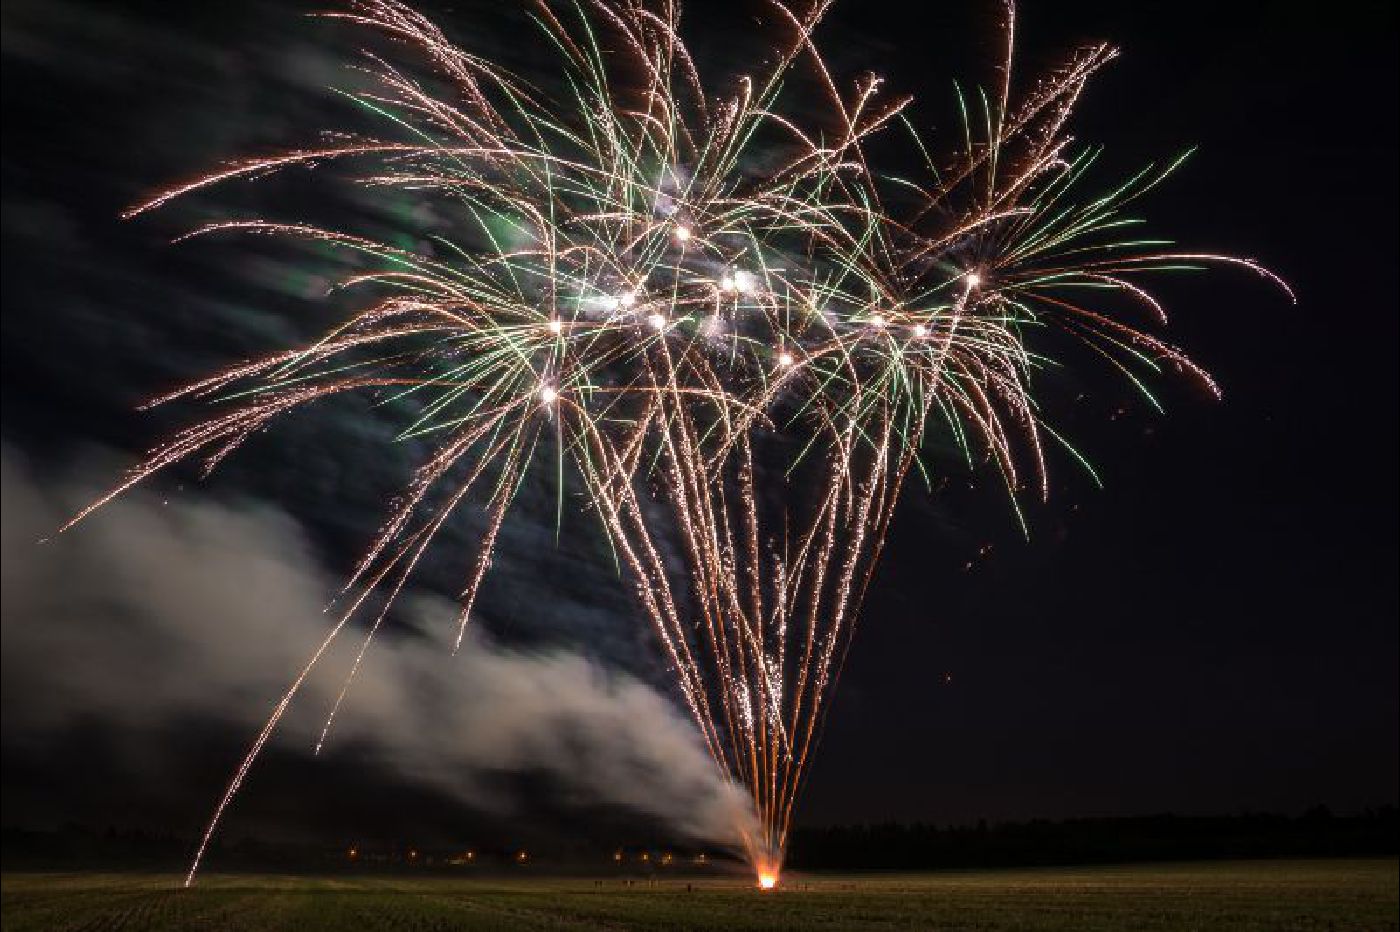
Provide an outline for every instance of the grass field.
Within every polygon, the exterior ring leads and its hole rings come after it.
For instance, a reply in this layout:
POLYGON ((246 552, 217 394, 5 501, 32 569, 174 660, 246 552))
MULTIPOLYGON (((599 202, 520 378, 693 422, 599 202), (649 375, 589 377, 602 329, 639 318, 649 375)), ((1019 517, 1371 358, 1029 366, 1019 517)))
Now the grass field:
POLYGON ((764 895, 735 880, 686 880, 673 879, 627 888, 618 881, 534 876, 477 878, 390 876, 295 877, 252 875, 206 875, 193 890, 179 890, 177 877, 147 874, 6 874, 0 878, 0 916, 5 932, 32 930, 293 930, 681 930, 825 929, 830 930, 1159 930, 1397 930, 1398 861, 1366 860, 1233 862, 1026 870, 786 877, 787 888, 764 895))

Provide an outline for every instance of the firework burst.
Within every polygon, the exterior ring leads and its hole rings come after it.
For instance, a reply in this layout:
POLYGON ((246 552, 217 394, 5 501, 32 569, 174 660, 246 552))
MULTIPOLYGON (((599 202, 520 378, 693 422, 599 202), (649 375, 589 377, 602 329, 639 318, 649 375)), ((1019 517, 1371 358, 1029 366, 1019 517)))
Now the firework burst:
POLYGON ((719 87, 706 84, 679 34, 679 7, 607 1, 536 6, 531 14, 560 68, 549 89, 455 46, 428 20, 398 2, 371 0, 332 15, 389 36, 430 68, 433 84, 366 52, 375 87, 349 95, 384 131, 237 163, 166 191, 129 211, 136 216, 191 192, 300 165, 345 172, 357 183, 448 205, 460 228, 428 251, 402 248, 347 230, 266 219, 213 222, 190 234, 245 233, 312 239, 354 256, 358 271, 342 284, 372 293, 361 310, 313 343, 246 363, 157 399, 209 401, 216 410, 152 451, 115 490, 73 520, 165 467, 194 458, 210 468, 279 416, 348 391, 417 404, 401 435, 430 440, 433 451, 395 502, 346 585, 339 619, 275 708, 220 801, 190 871, 191 880, 226 807, 313 666, 378 593, 342 701, 387 613, 443 527, 466 507, 485 507, 488 529, 464 570, 457 627, 459 646, 515 493, 539 463, 574 477, 630 579, 708 751, 721 770, 749 790, 755 819, 735 828, 763 886, 776 884, 793 810, 900 492, 931 430, 957 438, 970 459, 991 459, 1013 495, 1046 492, 1045 425, 1031 390, 1035 373, 1047 364, 1031 337, 1052 328, 1071 335, 1142 386, 1142 373, 1174 368, 1215 387, 1181 351, 1089 304, 1094 295, 1115 290, 1161 314, 1140 273, 1211 262, 1241 265, 1283 285, 1255 263, 1126 239, 1125 207, 1174 169, 1148 170, 1103 196, 1076 201, 1094 153, 1071 155, 1062 129, 1085 82, 1115 53, 1104 45, 1082 50, 1016 102, 1011 79, 1012 10, 1008 9, 1000 91, 961 98, 967 132, 942 163, 911 133, 927 169, 924 178, 889 177, 867 160, 867 139, 908 129, 908 98, 885 99, 873 77, 843 88, 824 65, 812 37, 827 4, 800 11, 780 4, 765 71, 719 87), (799 68, 822 90, 822 108, 790 107, 783 79, 799 68))

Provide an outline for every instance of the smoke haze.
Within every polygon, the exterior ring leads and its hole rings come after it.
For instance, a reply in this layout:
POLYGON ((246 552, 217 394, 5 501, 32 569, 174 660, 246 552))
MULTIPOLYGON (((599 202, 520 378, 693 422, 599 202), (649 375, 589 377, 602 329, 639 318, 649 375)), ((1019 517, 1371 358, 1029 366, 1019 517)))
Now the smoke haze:
MULTIPOLYGON (((283 512, 255 502, 167 502, 149 491, 134 491, 65 535, 38 544, 98 488, 82 478, 40 481, 20 455, 3 450, 3 733, 6 753, 43 754, 44 744, 83 722, 97 722, 119 734, 125 756, 137 762, 160 757, 162 736, 173 726, 232 725, 251 737, 336 617, 323 610, 334 590, 298 525, 283 512)), ((749 811, 743 792, 719 775, 689 721, 656 689, 573 652, 509 650, 476 633, 455 657, 449 651, 455 607, 436 597, 417 595, 408 601, 410 624, 380 633, 336 721, 326 747, 354 748, 359 757, 474 810, 505 810, 514 803, 493 789, 492 774, 517 773, 547 776, 569 804, 616 807, 663 822, 669 831, 698 841, 731 846, 749 811)), ((363 630, 347 630, 299 694, 273 742, 280 751, 311 753, 360 644, 363 630)))

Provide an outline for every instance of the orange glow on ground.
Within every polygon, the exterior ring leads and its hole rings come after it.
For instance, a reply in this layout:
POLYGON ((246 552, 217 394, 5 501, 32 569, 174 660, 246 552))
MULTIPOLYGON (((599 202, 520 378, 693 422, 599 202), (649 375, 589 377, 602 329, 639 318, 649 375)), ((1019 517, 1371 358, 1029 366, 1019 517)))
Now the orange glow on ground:
POLYGON ((760 889, 765 890, 770 890, 776 887, 778 877, 774 874, 764 873, 759 875, 758 882, 760 889))

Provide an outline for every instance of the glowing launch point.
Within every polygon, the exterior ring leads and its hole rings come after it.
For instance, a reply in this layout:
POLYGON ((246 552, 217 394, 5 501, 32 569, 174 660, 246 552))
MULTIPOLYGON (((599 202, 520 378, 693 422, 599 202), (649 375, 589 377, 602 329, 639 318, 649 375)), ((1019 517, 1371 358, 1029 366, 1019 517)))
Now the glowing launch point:
POLYGON ((758 878, 758 885, 761 890, 771 890, 776 887, 778 878, 776 874, 768 873, 761 873, 758 878))

